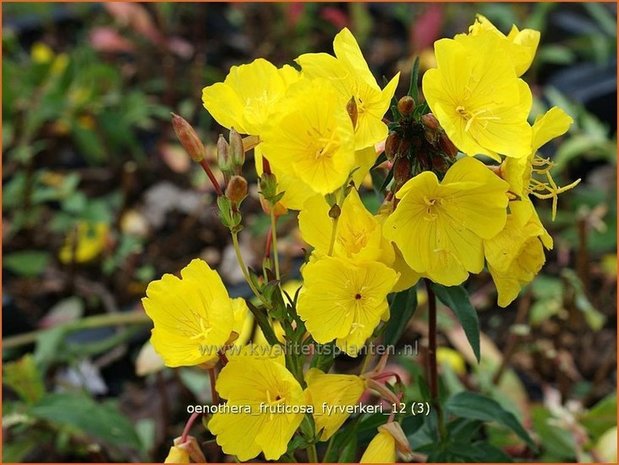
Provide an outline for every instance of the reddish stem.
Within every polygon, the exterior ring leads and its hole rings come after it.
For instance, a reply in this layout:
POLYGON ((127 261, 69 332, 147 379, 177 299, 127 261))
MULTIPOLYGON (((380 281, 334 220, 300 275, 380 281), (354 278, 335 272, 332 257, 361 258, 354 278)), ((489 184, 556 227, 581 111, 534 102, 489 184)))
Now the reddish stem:
POLYGON ((209 178, 218 196, 222 196, 223 192, 221 187, 218 182, 210 168, 207 161, 204 158, 199 162, 205 172, 209 178))
POLYGON ((268 232, 267 234, 265 247, 264 258, 269 258, 271 254, 272 240, 272 230, 270 226, 269 227, 268 232))
POLYGON ((184 428, 181 438, 181 444, 183 444, 187 442, 187 438, 189 434, 191 428, 197 419, 201 414, 199 413, 193 413, 188 420, 184 428))
POLYGON ((209 368, 208 371, 210 382, 211 394, 212 404, 216 405, 220 403, 219 395, 218 394, 215 388, 216 376, 215 368, 209 368))

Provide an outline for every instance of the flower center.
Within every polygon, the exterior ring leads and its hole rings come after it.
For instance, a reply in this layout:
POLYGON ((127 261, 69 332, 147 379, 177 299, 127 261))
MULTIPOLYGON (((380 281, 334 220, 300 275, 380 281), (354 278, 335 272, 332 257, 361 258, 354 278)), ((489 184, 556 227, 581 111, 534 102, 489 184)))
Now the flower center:
POLYGON ((443 203, 443 199, 438 198, 429 198, 425 196, 423 199, 426 206, 426 213, 423 218, 428 221, 433 221, 437 219, 438 215, 436 209, 443 203))
POLYGON ((317 137, 318 147, 315 152, 315 158, 319 159, 323 157, 331 157, 338 147, 338 141, 334 130, 329 137, 317 137))
POLYGON ((203 317, 199 317, 199 322, 200 328, 199 332, 190 337, 190 340, 202 340, 206 339, 210 331, 213 329, 203 317))
POLYGON ((535 155, 531 162, 532 174, 527 187, 527 192, 539 199, 552 199, 552 218, 554 222, 557 210, 558 195, 575 187, 580 182, 580 178, 567 186, 559 187, 554 180, 550 172, 550 170, 554 167, 554 163, 549 158, 542 158, 538 155, 535 155), (544 178, 540 179, 534 179, 533 174, 544 178))
POLYGON ((489 109, 480 109, 474 112, 469 111, 465 107, 460 105, 456 107, 456 111, 466 122, 465 128, 465 132, 469 131, 474 121, 479 121, 484 129, 486 128, 489 121, 495 121, 500 120, 500 118, 486 113, 491 113, 489 109))

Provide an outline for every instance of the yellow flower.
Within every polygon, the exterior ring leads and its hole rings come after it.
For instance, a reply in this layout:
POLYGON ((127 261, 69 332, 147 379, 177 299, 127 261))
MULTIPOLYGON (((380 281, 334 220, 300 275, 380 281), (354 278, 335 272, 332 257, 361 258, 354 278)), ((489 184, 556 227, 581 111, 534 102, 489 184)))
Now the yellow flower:
POLYGON ((394 259, 393 247, 383 238, 381 224, 364 206, 356 190, 352 188, 342 203, 340 215, 336 225, 333 219, 329 217, 329 206, 323 196, 317 195, 307 201, 299 215, 299 226, 302 237, 307 243, 314 247, 314 254, 318 257, 329 254, 333 229, 336 226, 334 246, 332 255, 358 260, 381 261, 390 266, 394 259))
POLYGON ((574 187, 579 183, 580 179, 564 187, 557 186, 550 172, 554 165, 549 159, 545 159, 536 154, 538 149, 551 140, 565 133, 573 122, 572 118, 558 107, 553 107, 543 115, 537 118, 532 127, 532 150, 527 157, 520 159, 506 159, 501 166, 500 174, 510 185, 510 191, 520 197, 520 201, 514 201, 509 204, 513 213, 521 217, 519 221, 523 224, 527 221, 530 210, 528 203, 530 203, 529 194, 541 199, 552 199, 553 220, 556 214, 558 195, 574 187))
MULTIPOLYGON (((301 210, 306 200, 315 194, 314 190, 308 185, 288 170, 278 168, 272 164, 271 169, 277 180, 278 193, 285 193, 279 202, 285 207, 292 210, 301 210)), ((255 165, 258 176, 261 176, 263 172, 262 165, 262 143, 254 148, 255 165)))
POLYGON ((254 318, 243 298, 232 298, 233 321, 233 338, 237 338, 233 342, 234 346, 243 346, 248 342, 252 334, 254 323, 254 318))
POLYGON ((220 373, 216 383, 217 392, 227 401, 228 410, 215 413, 209 422, 208 427, 225 453, 237 456, 240 461, 250 460, 262 452, 266 460, 277 460, 285 453, 289 442, 302 420, 304 414, 295 412, 301 410, 305 403, 303 390, 298 382, 285 367, 283 351, 278 357, 232 357, 220 373), (239 412, 233 413, 233 408, 238 408, 239 412))
POLYGON ((397 458, 396 449, 396 443, 395 439, 388 431, 379 428, 379 432, 374 437, 371 441, 360 459, 360 463, 395 463, 397 458))
POLYGON ((483 31, 476 35, 468 36, 466 41, 443 39, 434 43, 438 67, 427 71, 423 76, 422 87, 428 104, 451 140, 459 150, 469 155, 484 154, 499 160, 498 153, 512 157, 526 157, 531 151, 531 128, 526 121, 533 101, 528 85, 516 76, 513 66, 501 45, 500 38, 492 32, 483 31))
MULTIPOLYGON (((478 14, 474 23, 469 29, 469 35, 474 36, 484 32, 491 32, 498 36, 503 48, 503 52, 511 61, 517 76, 520 76, 528 70, 534 58, 540 39, 540 32, 532 29, 524 29, 521 31, 514 25, 507 36, 500 32, 487 18, 482 15, 478 14)), ((458 34, 454 39, 465 41, 467 40, 467 34, 458 34)))
POLYGON ((165 458, 164 463, 179 463, 186 464, 190 463, 188 451, 180 447, 176 446, 172 446, 169 452, 167 457, 165 458))
POLYGON ((357 120, 355 127, 355 148, 360 149, 373 145, 387 137, 388 129, 382 119, 389 106, 396 89, 399 79, 399 73, 381 90, 371 72, 353 35, 348 29, 344 28, 334 38, 333 46, 336 57, 325 53, 315 53, 303 54, 295 60, 302 66, 303 75, 313 78, 319 77, 332 80, 337 86, 341 97, 341 104, 346 105, 353 97, 356 105, 357 120))
POLYGON ((71 231, 59 252, 59 260, 65 264, 71 263, 74 259, 76 263, 84 263, 92 260, 99 256, 105 247, 109 230, 109 226, 105 223, 101 222, 97 223, 90 223, 86 221, 79 221, 75 230, 71 231))
POLYGON ((297 308, 299 316, 305 321, 307 329, 318 343, 326 343, 336 340, 337 346, 351 356, 357 356, 359 351, 382 319, 386 320, 389 316, 389 309, 386 297, 398 279, 397 273, 380 262, 364 262, 356 264, 347 259, 335 257, 324 257, 308 264, 302 270, 304 285, 300 293, 297 308))
POLYGON ((507 222, 504 230, 492 239, 484 242, 485 253, 489 271, 492 277, 498 292, 498 306, 505 307, 510 304, 518 295, 522 286, 530 282, 540 270, 545 261, 543 245, 550 249, 552 248, 552 239, 541 224, 534 210, 528 222, 524 225, 519 224, 516 216, 508 215, 507 222))
POLYGON ((203 89, 202 98, 204 106, 218 123, 227 128, 233 127, 242 134, 260 135, 264 128, 269 122, 280 101, 285 95, 289 85, 298 79, 299 73, 293 68, 287 65, 279 69, 266 60, 259 58, 249 64, 238 66, 233 66, 223 83, 216 83, 203 89))
POLYGON ((309 402, 314 408, 314 419, 317 432, 320 432, 320 440, 324 441, 329 439, 342 425, 350 415, 342 410, 346 407, 357 405, 365 389, 365 380, 357 375, 327 374, 316 368, 312 368, 304 375, 308 386, 305 392, 309 402))
POLYGON ((461 284, 467 277, 469 272, 478 273, 482 270, 484 263, 482 240, 491 238, 503 229, 506 220, 507 192, 508 184, 491 172, 484 164, 473 158, 462 158, 450 168, 440 184, 434 172, 423 172, 410 180, 395 194, 400 200, 395 210, 386 221, 384 227, 386 237, 396 243, 406 262, 413 270, 426 276, 435 282, 449 286, 461 284))
POLYGON ((564 187, 557 186, 550 172, 553 165, 550 160, 539 157, 536 153, 539 148, 552 139, 566 133, 573 120, 559 108, 555 107, 536 119, 533 127, 532 152, 528 157, 521 159, 506 159, 500 167, 499 173, 510 185, 510 192, 518 197, 509 202, 510 213, 504 229, 496 236, 484 242, 484 248, 489 270, 497 288, 499 306, 504 307, 508 305, 516 298, 522 287, 533 279, 545 262, 544 247, 550 250, 553 246, 553 240, 541 223, 529 196, 529 194, 542 199, 553 198, 553 218, 557 208, 557 198, 559 194, 574 187, 580 179, 564 187))
POLYGON ((352 123, 344 107, 340 104, 337 93, 332 84, 325 80, 311 80, 303 79, 290 89, 290 93, 281 107, 281 113, 274 124, 261 134, 263 155, 267 157, 276 171, 290 173, 311 187, 314 191, 324 195, 334 191, 344 184, 354 166, 355 158, 352 123))
POLYGON ((147 297, 141 299, 146 312, 155 325, 152 331, 151 341, 157 353, 163 358, 165 365, 171 367, 196 365, 217 360, 217 351, 224 347, 231 337, 234 326, 234 306, 218 274, 209 267, 207 263, 199 259, 195 259, 181 271, 182 280, 171 274, 166 274, 159 280, 151 282, 146 291, 147 297))

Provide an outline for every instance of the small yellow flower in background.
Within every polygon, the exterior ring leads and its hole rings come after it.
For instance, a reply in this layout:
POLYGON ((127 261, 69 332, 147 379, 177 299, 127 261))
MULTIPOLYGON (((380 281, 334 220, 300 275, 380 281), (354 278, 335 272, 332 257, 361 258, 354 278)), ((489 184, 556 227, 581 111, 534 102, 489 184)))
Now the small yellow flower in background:
POLYGON ((517 77, 513 66, 501 45, 501 39, 493 32, 483 31, 476 35, 467 36, 465 40, 441 39, 434 44, 438 67, 427 71, 423 76, 422 85, 425 98, 432 111, 456 147, 467 155, 484 154, 500 161, 498 154, 514 157, 526 157, 531 151, 531 128, 527 122, 532 103, 531 91, 526 83, 517 77))
MULTIPOLYGON (((498 36, 503 47, 503 52, 512 62, 516 75, 520 76, 526 72, 530 67, 536 52, 540 38, 540 32, 532 29, 524 29, 521 31, 514 25, 507 36, 498 30, 487 18, 482 15, 478 14, 474 23, 469 29, 469 35, 474 36, 484 32, 492 32, 498 36)), ((454 40, 459 40, 466 41, 467 34, 457 34, 454 40)))
POLYGON ((382 263, 378 262, 363 262, 356 264, 347 259, 336 257, 324 257, 305 265, 302 271, 304 286, 300 292, 297 308, 298 315, 305 321, 306 327, 316 341, 320 343, 328 343, 335 340, 338 347, 351 356, 357 356, 358 352, 380 322, 389 318, 389 309, 386 297, 398 279, 397 273, 382 263))
POLYGON ((359 376, 339 374, 326 374, 317 368, 312 368, 306 373, 305 378, 308 386, 305 392, 309 403, 314 407, 314 419, 317 432, 320 432, 320 441, 327 441, 342 425, 350 415, 339 410, 344 407, 357 405, 365 389, 365 380, 359 376))
POLYGON ((233 127, 241 134, 260 135, 270 120, 280 101, 285 95, 289 85, 298 79, 299 74, 293 67, 286 65, 279 69, 266 60, 259 58, 249 64, 237 66, 233 66, 223 83, 216 83, 203 89, 202 98, 204 106, 218 123, 229 129, 233 127))
POLYGON ((351 120, 340 100, 334 87, 329 81, 322 79, 313 80, 303 79, 291 87, 289 94, 281 107, 281 113, 273 124, 261 134, 263 155, 270 161, 275 170, 292 174, 303 181, 316 192, 324 195, 333 192, 344 184, 355 164, 354 138, 351 120))
POLYGON ((97 223, 92 223, 85 221, 79 221, 75 229, 69 233, 62 247, 59 252, 59 260, 65 264, 71 263, 74 259, 76 263, 85 263, 90 261, 99 256, 105 247, 109 231, 109 226, 105 223, 101 222, 97 223))
POLYGON ((234 413, 223 411, 215 413, 208 424, 209 430, 216 436, 216 440, 226 454, 235 455, 242 461, 250 460, 262 452, 267 460, 277 460, 285 453, 289 442, 302 420, 303 413, 286 413, 305 405, 305 396, 299 383, 285 367, 283 352, 275 358, 246 356, 232 357, 220 373, 216 383, 217 392, 226 400, 229 407, 237 406, 241 413, 234 413))
POLYGON ((233 333, 235 322, 234 307, 240 304, 233 304, 219 275, 202 260, 195 259, 181 271, 181 279, 167 273, 159 280, 151 282, 146 291, 147 297, 141 299, 146 312, 155 325, 152 331, 151 341, 157 353, 163 358, 168 367, 188 366, 215 362, 218 357, 217 352, 227 344, 232 337, 237 338, 233 333))
POLYGON ((374 437, 371 441, 360 459, 360 463, 395 463, 397 458, 395 438, 388 432, 379 428, 379 432, 374 437))
POLYGON ((436 354, 438 365, 448 365, 456 374, 461 375, 466 374, 466 364, 461 354, 457 351, 447 347, 439 347, 436 354))
POLYGON ((310 53, 302 55, 295 60, 301 65, 303 75, 312 78, 325 78, 334 82, 340 94, 342 104, 346 105, 353 96, 355 103, 356 110, 355 139, 355 148, 361 149, 374 145, 387 137, 388 129, 382 119, 389 107, 399 80, 399 73, 381 90, 370 70, 354 37, 349 29, 345 28, 335 36, 333 44, 335 56, 324 53, 310 53))
MULTIPOLYGON (((355 260, 381 261, 390 266, 394 259, 393 247, 383 237, 381 223, 364 206, 356 190, 352 188, 342 203, 340 215, 338 220, 333 251, 332 255, 355 260)), ((299 215, 299 226, 302 237, 307 243, 314 247, 314 255, 320 257, 329 254, 334 221, 329 215, 329 206, 323 196, 317 194, 307 201, 299 215)))
POLYGON ((32 46, 31 51, 31 57, 32 61, 38 64, 46 64, 51 62, 55 55, 52 49, 47 45, 41 42, 37 42, 32 46))
POLYGON ((395 210, 384 223, 384 235, 398 246, 407 264, 415 271, 438 283, 449 286, 458 285, 468 277, 468 273, 478 273, 483 269, 484 261, 482 240, 491 238, 502 230, 506 221, 507 194, 508 184, 499 178, 482 163, 472 158, 461 158, 448 171, 441 183, 433 172, 423 172, 410 180, 395 194, 400 200, 395 210))

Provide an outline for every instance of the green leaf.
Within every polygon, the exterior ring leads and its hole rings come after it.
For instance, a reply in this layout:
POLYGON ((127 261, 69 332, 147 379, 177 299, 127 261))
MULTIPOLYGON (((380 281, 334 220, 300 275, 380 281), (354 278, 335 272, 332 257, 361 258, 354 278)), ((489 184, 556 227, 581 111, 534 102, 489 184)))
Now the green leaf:
POLYGON ((477 313, 474 307, 471 305, 468 294, 462 286, 457 286, 447 287, 432 282, 432 288, 439 300, 454 312, 461 324, 478 362, 480 361, 480 328, 477 313))
POLYGON ((545 453, 559 460, 567 460, 571 461, 576 459, 576 455, 572 434, 568 431, 560 427, 556 424, 556 420, 546 408, 535 406, 531 411, 533 426, 539 437, 545 453))
POLYGON ((531 448, 536 450, 536 446, 531 438, 515 416, 510 412, 504 409, 499 403, 494 400, 476 393, 464 391, 456 394, 447 400, 445 406, 445 410, 454 415, 459 417, 484 421, 495 421, 509 428, 528 444, 531 448))
POLYGON ((48 394, 29 410, 29 414, 39 419, 48 421, 53 424, 68 427, 78 433, 85 434, 113 446, 127 446, 137 450, 142 450, 142 446, 138 436, 133 427, 132 423, 112 405, 96 403, 93 399, 81 394, 64 394, 48 394))
POLYGON ((41 399, 45 393, 42 377, 38 370, 32 354, 28 354, 16 361, 4 364, 3 371, 3 383, 15 391, 26 403, 31 404, 35 403, 41 399))
POLYGON ((47 266, 50 259, 50 255, 48 252, 32 250, 26 250, 28 251, 15 252, 4 256, 3 263, 4 268, 18 275, 28 277, 35 277, 41 274, 47 266))
POLYGON ((585 413, 581 419, 581 423, 587 430, 590 436, 593 440, 597 440, 601 436, 609 429, 617 425, 617 420, 616 416, 617 408, 617 395, 614 393, 601 400, 586 413, 585 413))
POLYGON ((384 342, 386 346, 395 345, 399 340, 402 334, 406 328, 407 324, 414 314, 417 308, 417 294, 416 285, 411 288, 398 293, 394 296, 390 306, 390 318, 386 326, 384 334, 384 342))
POLYGON ((419 102, 419 91, 418 86, 419 68, 420 62, 419 57, 416 57, 412 68, 411 74, 411 78, 407 95, 412 96, 416 104, 419 102))
POLYGON ((34 360, 39 366, 44 368, 47 364, 54 360, 59 355, 63 355, 63 351, 60 351, 60 347, 64 340, 66 332, 66 327, 61 326, 51 328, 40 333, 37 337, 34 355, 34 360))

